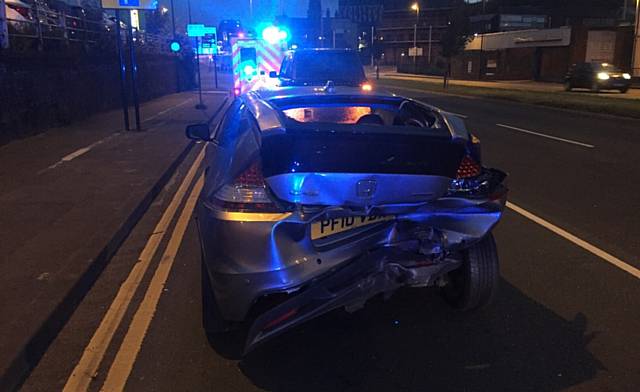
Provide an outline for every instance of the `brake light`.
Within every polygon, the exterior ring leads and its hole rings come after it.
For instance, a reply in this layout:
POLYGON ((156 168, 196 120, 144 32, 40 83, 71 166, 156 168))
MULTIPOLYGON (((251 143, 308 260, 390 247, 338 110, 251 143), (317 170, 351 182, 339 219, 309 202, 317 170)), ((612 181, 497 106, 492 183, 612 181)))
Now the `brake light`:
POLYGON ((364 91, 372 91, 372 85, 368 83, 365 83, 361 85, 361 89, 364 91))
POLYGON ((474 160, 468 155, 465 155, 461 162, 457 171, 456 179, 470 178, 478 176, 481 172, 481 166, 474 160))
POLYGON ((230 183, 223 186, 214 195, 215 202, 223 208, 236 211, 275 211, 278 209, 271 199, 268 193, 262 173, 260 165, 256 163, 252 165, 239 175, 230 183))

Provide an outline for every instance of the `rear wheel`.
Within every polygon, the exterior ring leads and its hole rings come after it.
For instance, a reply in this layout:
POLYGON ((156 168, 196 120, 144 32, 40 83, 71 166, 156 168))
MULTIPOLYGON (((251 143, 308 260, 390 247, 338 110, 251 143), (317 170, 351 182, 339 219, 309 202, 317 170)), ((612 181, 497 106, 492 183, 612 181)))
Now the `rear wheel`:
POLYGON ((630 87, 624 87, 626 88, 622 88, 621 87, 620 92, 623 94, 627 93, 629 88, 630 87))
POLYGON ((443 295, 446 301, 454 308, 465 311, 477 309, 489 304, 495 296, 499 283, 499 266, 496 246, 492 234, 488 234, 480 241, 464 252, 462 266, 449 274, 449 282, 443 289, 443 295))

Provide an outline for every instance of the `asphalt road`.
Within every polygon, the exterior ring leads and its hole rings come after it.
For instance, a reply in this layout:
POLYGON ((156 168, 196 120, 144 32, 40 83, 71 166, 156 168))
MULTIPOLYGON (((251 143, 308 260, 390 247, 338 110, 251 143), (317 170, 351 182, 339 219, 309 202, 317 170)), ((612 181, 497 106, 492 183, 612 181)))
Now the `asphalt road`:
POLYGON ((299 327, 257 349, 242 360, 235 357, 227 342, 208 341, 201 328, 199 249, 196 226, 189 216, 190 196, 196 194, 198 173, 188 170, 199 162, 196 148, 131 235, 22 388, 26 391, 52 391, 77 381, 70 377, 75 368, 91 372, 75 374, 90 381, 88 390, 117 390, 123 385, 130 391, 498 391, 635 391, 640 383, 640 277, 620 268, 625 265, 640 269, 640 202, 640 169, 636 152, 640 142, 640 121, 584 114, 488 100, 404 92, 410 95, 466 117, 469 128, 482 140, 485 164, 508 171, 512 206, 495 232, 501 261, 502 278, 500 294, 492 307, 469 315, 450 311, 434 292, 415 289, 398 291, 388 302, 373 302, 352 315, 337 311, 299 327), (114 325, 108 339, 90 341, 110 308, 123 281, 148 258, 143 251, 155 239, 159 250, 148 262, 148 267, 120 322, 114 325), (174 194, 183 197, 165 229, 158 230, 158 221, 171 210, 174 194), (552 232, 549 228, 560 227, 567 232, 552 232), (576 245, 576 238, 593 246, 576 245), (528 213, 545 220, 535 222, 528 213))

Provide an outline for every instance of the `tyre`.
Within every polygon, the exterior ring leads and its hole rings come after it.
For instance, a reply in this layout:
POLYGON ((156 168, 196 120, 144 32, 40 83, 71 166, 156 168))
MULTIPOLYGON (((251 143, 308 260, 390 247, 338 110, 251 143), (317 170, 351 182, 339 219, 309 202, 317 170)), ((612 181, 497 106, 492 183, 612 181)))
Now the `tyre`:
POLYGON ((479 242, 475 244, 464 252, 461 267, 449 273, 449 282, 442 290, 445 301, 454 308, 464 311, 469 311, 481 308, 491 303, 496 294, 499 284, 499 266, 497 250, 492 234, 488 234, 479 242))
POLYGON ((571 82, 569 81, 565 81, 564 85, 564 89, 565 91, 569 92, 571 91, 573 87, 571 82))
POLYGON ((630 87, 624 87, 626 88, 621 88, 620 91, 620 93, 624 94, 628 92, 629 88, 630 87))
POLYGON ((231 330, 231 324, 223 319, 214 296, 207 270, 203 259, 201 262, 201 281, 202 303, 202 317, 203 327, 207 335, 219 334, 231 330))
POLYGON ((595 93, 599 93, 600 92, 600 88, 597 82, 593 82, 591 87, 591 91, 595 93))

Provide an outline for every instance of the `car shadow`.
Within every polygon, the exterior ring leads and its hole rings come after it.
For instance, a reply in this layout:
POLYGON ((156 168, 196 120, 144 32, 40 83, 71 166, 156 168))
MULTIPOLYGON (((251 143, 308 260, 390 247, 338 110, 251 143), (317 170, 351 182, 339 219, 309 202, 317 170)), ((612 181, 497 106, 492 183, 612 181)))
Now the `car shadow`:
POLYGON ((585 335, 587 321, 585 315, 577 314, 573 320, 567 321, 525 295, 503 279, 500 294, 493 305, 486 309, 467 315, 449 309, 433 290, 407 289, 399 291, 388 301, 372 301, 362 310, 353 314, 337 311, 301 326, 256 349, 239 363, 240 370, 258 387, 275 391, 557 391, 593 378, 602 366, 586 348, 593 335, 585 335))

